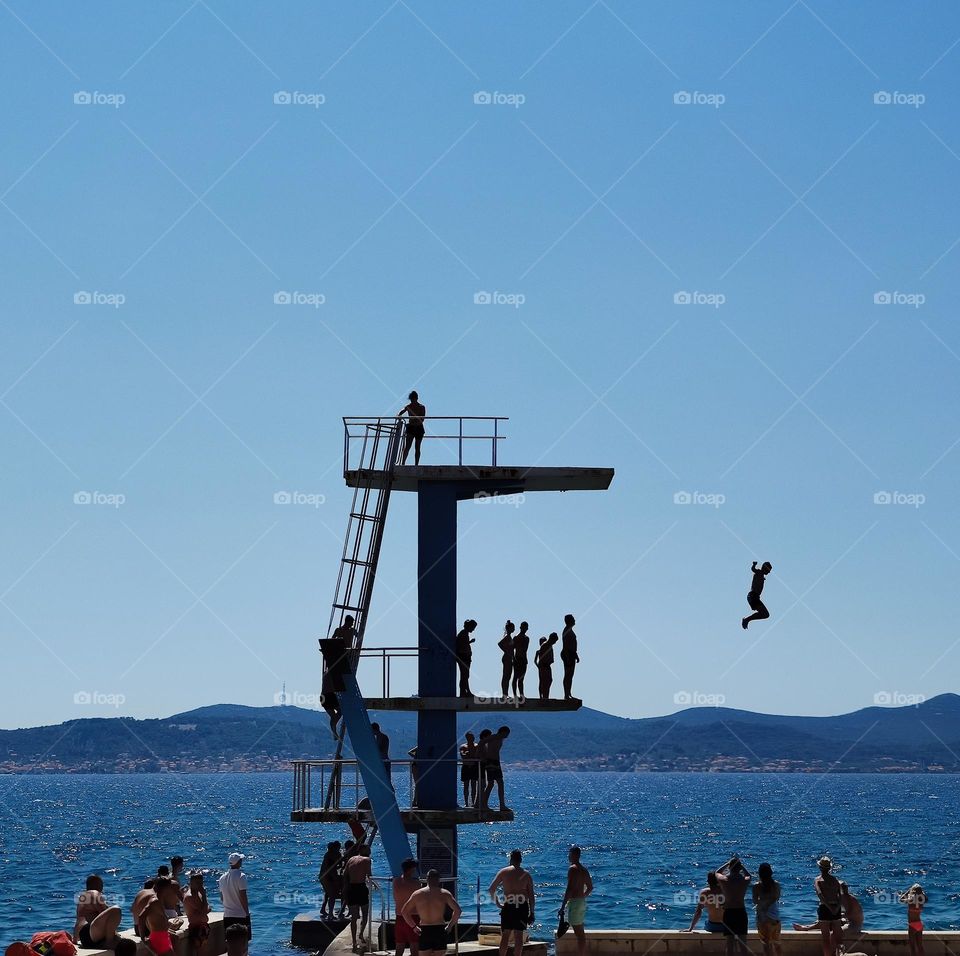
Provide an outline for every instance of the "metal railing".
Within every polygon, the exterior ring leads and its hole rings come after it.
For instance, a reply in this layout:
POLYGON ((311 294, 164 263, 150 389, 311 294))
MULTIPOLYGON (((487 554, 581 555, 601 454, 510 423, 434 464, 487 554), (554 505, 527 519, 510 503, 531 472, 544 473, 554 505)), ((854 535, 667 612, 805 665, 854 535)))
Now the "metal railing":
MULTIPOLYGON (((369 804, 363 805, 366 797, 360 762, 355 759, 305 759, 293 761, 293 778, 292 809, 295 813, 320 808, 340 811, 345 810, 356 811, 359 821, 361 814, 373 814, 369 804), (321 795, 319 806, 312 801, 313 791, 321 795), (332 795, 329 803, 325 804, 324 800, 329 791, 332 795), (328 792, 331 778, 337 782, 328 792)), ((409 809, 416 809, 416 793, 419 774, 418 762, 415 758, 391 760, 391 778, 400 768, 406 774, 410 804, 409 809)), ((479 769, 479 759, 464 760, 451 758, 446 760, 421 761, 431 767, 441 764, 453 763, 461 768, 466 764, 476 764, 479 769)))
MULTIPOLYGON (((403 646, 401 647, 373 647, 360 649, 360 658, 379 659, 381 672, 381 685, 382 691, 379 696, 385 698, 390 697, 391 683, 391 661, 396 658, 416 658, 420 652, 416 646, 403 646)), ((364 696, 371 697, 376 695, 368 693, 364 696)))
MULTIPOLYGON (((498 443, 507 437, 501 433, 502 423, 510 419, 504 416, 425 416, 423 420, 425 429, 424 442, 440 444, 450 454, 440 461, 427 461, 423 464, 450 465, 455 454, 457 465, 497 465, 498 443), (464 450, 473 442, 489 443, 489 461, 465 461, 464 450)), ((405 426, 405 419, 394 416, 381 417, 344 417, 344 474, 357 469, 358 446, 370 433, 370 429, 388 431, 396 428, 399 423, 405 426)), ((393 464, 401 464, 402 442, 396 460, 393 464)))

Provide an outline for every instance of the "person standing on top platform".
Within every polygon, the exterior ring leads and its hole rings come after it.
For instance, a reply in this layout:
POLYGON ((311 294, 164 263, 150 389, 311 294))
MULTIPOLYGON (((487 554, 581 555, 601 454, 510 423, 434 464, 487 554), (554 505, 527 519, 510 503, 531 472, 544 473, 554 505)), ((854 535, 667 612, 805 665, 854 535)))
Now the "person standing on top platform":
POLYGON ((468 619, 463 622, 463 627, 456 637, 455 642, 455 652, 459 673, 459 696, 472 698, 473 694, 469 687, 469 678, 472 659, 472 644, 476 640, 470 636, 477 627, 477 621, 468 619))
POLYGON ((754 613, 742 619, 741 623, 743 630, 747 629, 750 622, 770 618, 769 612, 760 598, 765 582, 765 578, 772 570, 771 562, 764 562, 759 569, 755 560, 750 567, 753 575, 750 591, 747 596, 747 602, 754 613))
POLYGON ((497 646, 502 650, 502 677, 501 681, 502 697, 506 699, 509 693, 511 676, 513 671, 514 650, 513 633, 516 626, 508 619, 504 626, 504 634, 497 646))
POLYGON ((575 619, 572 614, 567 614, 564 619, 565 625, 562 634, 561 657, 564 667, 563 680, 564 700, 572 700, 572 684, 576 666, 580 661, 577 651, 577 636, 574 630, 575 619))
POLYGON ((405 440, 402 461, 405 465, 411 446, 415 445, 415 464, 419 466, 421 454, 421 445, 425 434, 424 421, 426 414, 426 407, 419 402, 417 391, 411 391, 408 397, 410 402, 397 415, 401 418, 405 413, 408 417, 405 434, 405 440))
POLYGON ((539 677, 539 699, 548 701, 553 678, 552 669, 555 659, 554 646, 559 642, 559 637, 555 632, 551 632, 549 638, 541 638, 539 648, 535 655, 534 662, 538 669, 539 677))
POLYGON ((528 650, 530 642, 528 631, 528 622, 524 621, 520 623, 519 631, 513 642, 513 667, 512 690, 515 699, 522 699, 524 695, 524 680, 528 665, 528 650))

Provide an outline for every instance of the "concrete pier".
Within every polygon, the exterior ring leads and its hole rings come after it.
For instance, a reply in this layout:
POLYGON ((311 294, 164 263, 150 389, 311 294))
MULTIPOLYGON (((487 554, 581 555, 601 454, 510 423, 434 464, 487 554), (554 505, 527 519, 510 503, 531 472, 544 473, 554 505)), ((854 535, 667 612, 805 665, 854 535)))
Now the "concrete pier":
MULTIPOLYGON (((223 912, 210 912, 209 917, 210 934, 200 951, 200 956, 220 956, 226 952, 223 919, 223 912)), ((170 930, 175 956, 193 956, 194 951, 188 938, 187 918, 182 916, 182 924, 176 929, 170 930)), ((138 945, 137 956, 153 956, 152 951, 145 942, 140 940, 132 928, 118 934, 124 938, 133 939, 138 945)), ((78 956, 114 956, 110 950, 77 948, 78 956)))
MULTIPOLYGON (((686 933, 675 930, 588 930, 586 934, 588 956, 668 956, 722 956, 726 952, 724 935, 698 931, 686 933)), ((906 931, 871 931, 845 941, 847 954, 864 953, 870 956, 910 956, 906 931)), ((782 932, 781 943, 783 956, 822 956, 821 934, 817 932, 796 932, 791 930, 782 932)), ((960 932, 939 932, 925 931, 923 935, 925 956, 956 956, 960 951, 960 932)), ((556 942, 556 956, 576 956, 576 942, 572 929, 556 942)), ((747 936, 747 944, 751 954, 763 954, 762 942, 754 931, 747 936)))

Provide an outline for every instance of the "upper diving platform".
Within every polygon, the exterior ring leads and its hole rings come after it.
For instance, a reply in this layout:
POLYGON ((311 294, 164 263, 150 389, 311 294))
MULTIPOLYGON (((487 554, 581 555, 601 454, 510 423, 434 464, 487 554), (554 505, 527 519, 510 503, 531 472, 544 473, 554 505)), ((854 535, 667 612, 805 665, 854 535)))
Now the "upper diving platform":
MULTIPOLYGON (((418 465, 405 463, 402 458, 392 467, 392 473, 379 469, 363 468, 365 444, 375 432, 392 433, 397 427, 406 428, 402 420, 395 417, 370 417, 344 418, 344 478, 349 487, 384 487, 388 482, 394 491, 416 492, 422 483, 453 482, 463 485, 462 496, 468 498, 529 493, 541 491, 606 490, 614 477, 614 469, 598 467, 503 466, 498 461, 498 444, 506 438, 501 432, 508 418, 491 416, 428 416, 424 419, 425 439, 431 461, 418 465)), ((415 449, 411 448, 406 460, 414 457, 415 449)))

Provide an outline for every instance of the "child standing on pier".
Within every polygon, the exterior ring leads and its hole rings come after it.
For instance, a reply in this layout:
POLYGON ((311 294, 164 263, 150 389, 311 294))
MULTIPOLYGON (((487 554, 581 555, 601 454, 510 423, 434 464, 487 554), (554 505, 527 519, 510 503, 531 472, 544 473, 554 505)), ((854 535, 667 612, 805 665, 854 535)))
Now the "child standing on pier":
POLYGON ((908 939, 910 950, 910 956, 924 956, 922 911, 926 901, 926 896, 921 885, 916 882, 900 897, 900 901, 907 904, 908 939))

